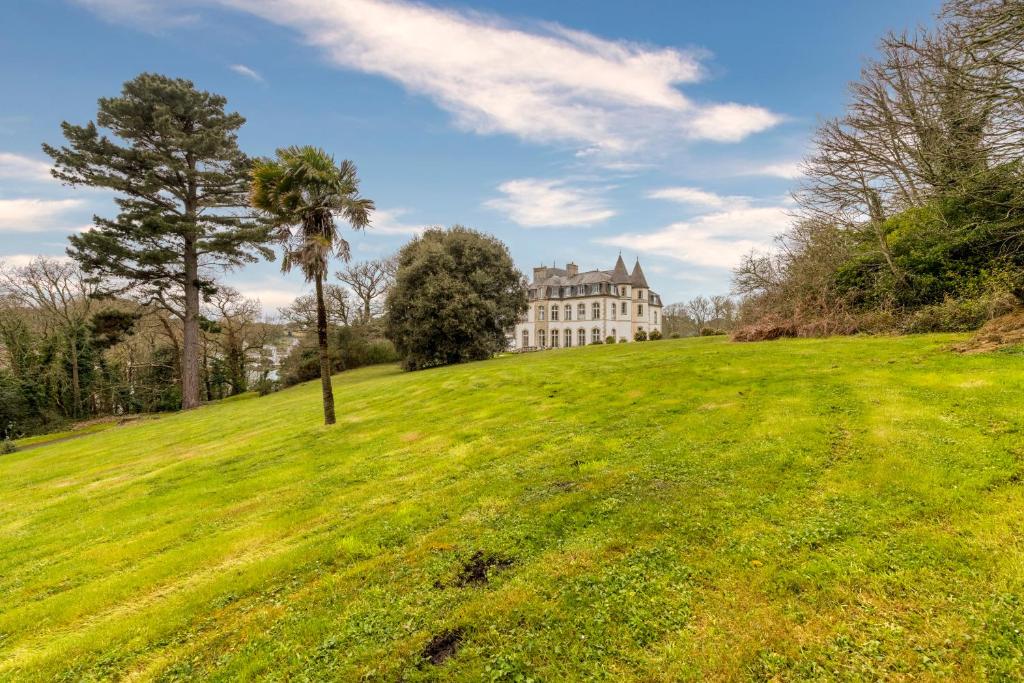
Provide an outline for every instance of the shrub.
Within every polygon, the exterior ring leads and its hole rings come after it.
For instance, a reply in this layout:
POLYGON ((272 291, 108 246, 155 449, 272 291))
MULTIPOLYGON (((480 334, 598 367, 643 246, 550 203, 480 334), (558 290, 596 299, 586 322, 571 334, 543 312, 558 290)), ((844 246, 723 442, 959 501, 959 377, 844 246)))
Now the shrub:
POLYGON ((601 339, 596 339, 591 342, 591 345, 600 345, 604 343, 601 339))
POLYGON ((653 341, 662 339, 662 333, 658 330, 652 330, 650 333, 648 338, 653 341))
POLYGON ((628 341, 628 339, 624 337, 620 337, 622 338, 619 338, 618 343, 627 343, 628 341))
POLYGON ((699 332, 700 336, 717 336, 724 335, 727 333, 725 331, 718 328, 710 327, 702 327, 699 332))
POLYGON ((904 331, 910 333, 949 332, 971 331, 980 328, 990 317, 990 303, 984 299, 956 299, 949 297, 941 303, 923 307, 914 312, 906 322, 904 331))
POLYGON ((16 452, 17 447, 13 441, 9 439, 4 439, 0 444, 0 455, 5 454, 10 454, 16 452))
POLYGON ((606 337, 605 342, 607 344, 615 344, 616 340, 614 336, 608 335, 610 336, 606 337))
POLYGON ((634 340, 638 342, 648 341, 648 336, 646 330, 638 330, 634 336, 634 340))
POLYGON ((673 332, 670 336, 670 338, 675 339, 677 339, 681 337, 680 333, 676 332, 673 332))

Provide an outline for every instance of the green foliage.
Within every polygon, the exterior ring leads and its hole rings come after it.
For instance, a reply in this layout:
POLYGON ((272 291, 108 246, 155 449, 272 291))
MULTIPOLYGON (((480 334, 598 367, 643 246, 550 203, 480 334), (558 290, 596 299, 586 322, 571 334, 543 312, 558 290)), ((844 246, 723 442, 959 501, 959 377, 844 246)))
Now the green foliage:
POLYGON ((654 341, 662 339, 662 335, 661 331, 657 330, 652 330, 648 337, 649 340, 654 341))
MULTIPOLYGON (((382 338, 376 324, 366 325, 359 324, 334 328, 329 337, 329 358, 332 372, 339 372, 366 366, 399 362, 400 358, 391 342, 382 338)), ((307 340, 294 348, 283 363, 281 382, 285 387, 318 378, 320 371, 318 350, 313 340, 307 340)))
POLYGON ((124 84, 121 96, 100 99, 96 121, 80 126, 65 122, 61 125, 68 146, 42 145, 45 152, 55 160, 54 176, 70 185, 103 188, 115 192, 120 212, 115 219, 97 217, 95 229, 71 236, 69 252, 88 271, 109 282, 124 278, 147 298, 169 303, 169 292, 189 288, 191 276, 204 291, 215 286, 205 273, 186 274, 190 252, 231 266, 255 261, 254 250, 271 259, 272 255, 263 245, 268 236, 266 227, 234 209, 248 206, 249 161, 237 146, 237 132, 245 120, 239 114, 225 112, 225 97, 194 89, 192 81, 145 73, 124 84))
POLYGON ((0 455, 10 454, 17 451, 17 447, 15 443, 10 439, 5 437, 0 443, 0 455))
POLYGON ((578 348, 571 353, 510 354, 494 360, 409 374, 383 365, 334 377, 345 430, 319 425, 318 381, 250 401, 245 397, 28 448, 0 460, 0 680, 99 680, 137 671, 155 680, 478 681, 494 676, 540 680, 1019 680, 1024 673, 1023 466, 1021 456, 1024 354, 950 354, 959 334, 738 343, 712 338, 578 348), (434 665, 420 654, 436 635, 461 632, 461 644, 447 660, 434 665), (506 560, 467 585, 462 578, 476 553, 506 560))
POLYGON ((723 330, 712 327, 702 327, 699 332, 699 336, 707 337, 708 336, 721 336, 727 333, 723 330))
POLYGON ((639 342, 643 342, 648 340, 648 333, 644 330, 640 329, 635 332, 634 337, 634 341, 639 342))
POLYGON ((604 343, 609 344, 613 344, 617 342, 616 338, 614 336, 610 335, 605 338, 604 343))
POLYGON ((522 275, 516 269, 506 246, 494 237, 460 226, 449 229, 431 229, 409 242, 399 253, 396 280, 388 295, 386 305, 386 336, 393 341, 406 369, 412 370, 489 358, 507 347, 507 333, 527 309, 527 299, 522 275))

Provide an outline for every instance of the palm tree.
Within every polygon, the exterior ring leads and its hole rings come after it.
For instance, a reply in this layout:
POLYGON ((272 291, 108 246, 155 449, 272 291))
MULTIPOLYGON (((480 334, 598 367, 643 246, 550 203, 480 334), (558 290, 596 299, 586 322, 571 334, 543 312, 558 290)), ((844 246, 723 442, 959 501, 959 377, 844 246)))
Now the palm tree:
POLYGON ((355 229, 365 229, 370 223, 370 213, 375 208, 372 200, 360 197, 355 165, 346 159, 336 166, 333 158, 321 149, 309 146, 293 147, 277 150, 275 160, 262 160, 256 163, 252 172, 251 203, 253 207, 266 213, 274 223, 276 239, 282 243, 284 251, 282 270, 288 272, 295 266, 301 269, 306 279, 315 283, 318 338, 325 424, 335 424, 334 404, 327 344, 327 321, 323 290, 323 281, 328 271, 328 260, 333 254, 348 261, 349 243, 339 235, 334 219, 336 215, 343 217, 355 229))

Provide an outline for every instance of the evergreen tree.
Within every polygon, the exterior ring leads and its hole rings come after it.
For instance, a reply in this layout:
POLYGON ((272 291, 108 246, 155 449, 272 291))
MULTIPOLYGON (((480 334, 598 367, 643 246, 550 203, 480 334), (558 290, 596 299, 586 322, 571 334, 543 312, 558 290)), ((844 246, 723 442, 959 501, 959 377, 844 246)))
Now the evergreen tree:
POLYGON ((61 126, 68 145, 60 147, 42 146, 54 161, 53 176, 70 185, 113 189, 120 212, 114 219, 94 217, 95 229, 71 237, 68 253, 111 294, 132 289, 147 301, 160 305, 182 321, 181 380, 182 408, 196 407, 200 400, 200 297, 214 292, 213 271, 257 260, 254 251, 272 259, 274 254, 265 246, 269 228, 240 209, 247 208, 250 162, 237 146, 237 132, 245 120, 239 114, 225 111, 226 98, 196 89, 191 81, 145 73, 124 84, 120 97, 100 98, 96 121, 80 126, 64 122, 61 126), (100 132, 106 128, 113 137, 100 132))
POLYGON ((489 358, 507 347, 509 332, 527 309, 527 297, 522 274, 517 271, 506 246, 496 238, 458 225, 448 230, 433 228, 407 244, 398 254, 398 270, 386 302, 386 334, 394 343, 408 370, 489 358))

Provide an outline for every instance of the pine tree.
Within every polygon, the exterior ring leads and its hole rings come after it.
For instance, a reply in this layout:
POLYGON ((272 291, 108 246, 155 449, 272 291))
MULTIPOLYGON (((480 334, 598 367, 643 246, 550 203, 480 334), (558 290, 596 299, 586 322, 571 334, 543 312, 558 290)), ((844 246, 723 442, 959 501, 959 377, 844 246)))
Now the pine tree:
POLYGON ((114 219, 94 217, 95 229, 70 237, 69 254, 111 294, 132 290, 148 302, 159 304, 183 322, 181 365, 182 408, 196 407, 200 400, 200 343, 199 334, 200 298, 214 292, 214 272, 256 260, 256 252, 272 260, 273 252, 265 246, 269 228, 247 212, 250 162, 237 145, 237 132, 245 120, 239 114, 225 111, 226 98, 196 89, 191 81, 152 74, 142 74, 124 85, 120 97, 100 98, 96 121, 80 126, 64 122, 61 127, 68 144, 59 148, 43 144, 43 149, 54 161, 53 176, 70 185, 113 189, 120 211, 114 219))

